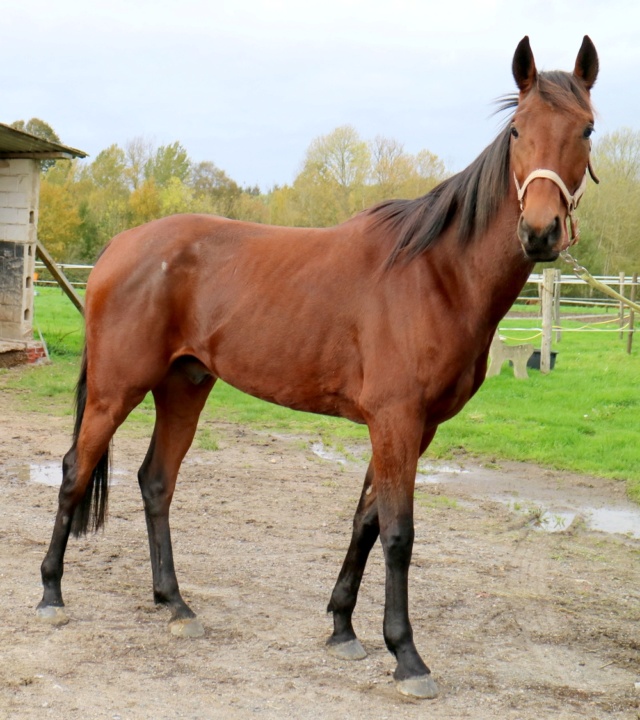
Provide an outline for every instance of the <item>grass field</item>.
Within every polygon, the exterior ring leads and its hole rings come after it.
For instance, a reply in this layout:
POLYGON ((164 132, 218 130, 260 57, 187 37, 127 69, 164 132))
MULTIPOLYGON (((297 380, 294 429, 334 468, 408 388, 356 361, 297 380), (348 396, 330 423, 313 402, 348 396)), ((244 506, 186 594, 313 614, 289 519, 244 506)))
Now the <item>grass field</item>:
MULTIPOLYGON (((555 370, 547 376, 532 370, 528 381, 517 381, 506 365, 499 376, 488 379, 478 393, 459 415, 442 426, 427 454, 438 459, 462 451, 498 464, 501 459, 529 461, 550 467, 598 475, 627 481, 630 496, 640 502, 640 334, 632 355, 626 354, 626 341, 619 340, 617 332, 566 332, 554 348, 558 352, 555 370)), ((72 414, 72 396, 83 338, 82 319, 58 289, 43 288, 36 297, 36 323, 47 342, 54 364, 21 371, 1 371, 0 388, 28 409, 51 414, 72 414)), ((219 382, 203 414, 205 420, 226 420, 289 433, 320 435, 326 444, 334 445, 367 438, 367 429, 345 421, 288 410, 259 401, 219 382)), ((536 334, 539 318, 532 316, 502 321, 502 333, 514 341, 527 342, 536 334)), ((148 397, 129 419, 133 431, 149 433, 153 422, 153 405, 148 397)), ((205 427, 199 436, 199 442, 215 446, 215 439, 205 427)), ((565 320, 562 326, 568 329, 582 327, 580 320, 565 320)), ((540 340, 531 340, 537 347, 540 340)))

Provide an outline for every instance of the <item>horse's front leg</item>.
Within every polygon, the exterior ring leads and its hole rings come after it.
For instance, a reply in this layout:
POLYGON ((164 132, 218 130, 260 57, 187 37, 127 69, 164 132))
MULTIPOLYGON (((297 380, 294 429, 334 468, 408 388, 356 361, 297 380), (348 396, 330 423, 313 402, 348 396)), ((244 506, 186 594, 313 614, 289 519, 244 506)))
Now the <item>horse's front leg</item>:
POLYGON ((387 647, 397 660, 397 665, 394 675, 398 691, 403 694, 421 698, 435 698, 438 691, 429 669, 420 656, 414 644, 408 606, 408 577, 414 538, 413 501, 417 463, 424 446, 424 431, 407 419, 415 414, 408 412, 400 414, 377 417, 369 424, 373 451, 373 463, 381 541, 384 553, 386 574, 385 589, 384 636, 387 647))
POLYGON ((378 515, 375 490, 373 484, 373 464, 371 462, 367 471, 361 496, 353 521, 353 527, 351 541, 337 581, 332 593, 327 612, 333 612, 334 630, 327 643, 330 653, 339 658, 351 660, 358 660, 366 657, 366 652, 356 636, 352 624, 352 619, 363 574, 370 551, 379 535, 378 515))

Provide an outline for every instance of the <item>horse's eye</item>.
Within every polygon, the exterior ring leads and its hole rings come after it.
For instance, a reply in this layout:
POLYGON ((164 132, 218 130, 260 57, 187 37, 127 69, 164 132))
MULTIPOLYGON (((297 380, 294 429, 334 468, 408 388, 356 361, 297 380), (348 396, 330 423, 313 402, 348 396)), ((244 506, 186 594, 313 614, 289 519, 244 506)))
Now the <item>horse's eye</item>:
POLYGON ((512 126, 511 129, 511 136, 514 138, 518 138, 519 136, 518 130, 517 130, 515 126, 512 126))
POLYGON ((583 137, 586 139, 590 138, 593 133, 594 131, 595 133, 595 129, 592 125, 588 125, 585 129, 583 133, 583 137))

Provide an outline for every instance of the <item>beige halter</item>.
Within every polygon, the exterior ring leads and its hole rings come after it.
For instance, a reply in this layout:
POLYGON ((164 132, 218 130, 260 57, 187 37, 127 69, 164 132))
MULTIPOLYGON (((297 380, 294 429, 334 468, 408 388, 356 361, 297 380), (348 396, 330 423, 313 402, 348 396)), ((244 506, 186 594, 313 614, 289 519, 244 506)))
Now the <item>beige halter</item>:
POLYGON ((566 203, 570 222, 571 232, 570 245, 575 244, 579 238, 578 222, 573 213, 577 207, 580 200, 585 191, 587 183, 587 173, 591 174, 595 182, 598 182, 589 164, 579 187, 572 196, 566 185, 559 175, 554 171, 546 169, 538 169, 531 172, 521 186, 514 171, 514 179, 521 211, 524 211, 524 198, 528 185, 534 180, 540 178, 550 180, 555 183, 560 190, 566 203))

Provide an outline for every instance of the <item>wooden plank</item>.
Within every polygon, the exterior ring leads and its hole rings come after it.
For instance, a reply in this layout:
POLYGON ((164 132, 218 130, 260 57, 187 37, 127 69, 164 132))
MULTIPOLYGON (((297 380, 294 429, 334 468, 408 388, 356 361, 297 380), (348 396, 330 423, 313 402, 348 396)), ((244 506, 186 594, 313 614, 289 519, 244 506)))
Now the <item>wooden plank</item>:
POLYGON ((553 303, 553 316, 552 321, 555 328, 555 338, 556 342, 560 342, 562 338, 562 332, 560 328, 561 322, 561 289, 562 277, 560 269, 555 269, 555 273, 553 303))
MULTIPOLYGON (((627 343, 627 353, 631 355, 633 341, 635 316, 634 309, 630 307, 629 316, 629 323, 627 343)), ((636 290, 638 283, 638 274, 636 271, 633 276, 630 297, 631 302, 635 302, 636 298, 636 290)))
POLYGON ((555 269, 551 268, 543 270, 543 281, 541 291, 542 317, 542 329, 543 333, 541 346, 540 369, 541 373, 548 374, 551 368, 551 356, 554 295, 555 269))
MULTIPOLYGON (((619 321, 620 329, 619 338, 623 339, 624 335, 625 317, 625 306, 622 300, 619 304, 619 321)), ((625 281, 626 277, 625 272, 620 271, 619 276, 619 291, 622 296, 625 292, 625 281)))
POLYGON ((84 316, 84 304, 83 300, 77 293, 75 289, 46 249, 38 239, 37 244, 37 256, 39 257, 65 293, 80 313, 84 316))

